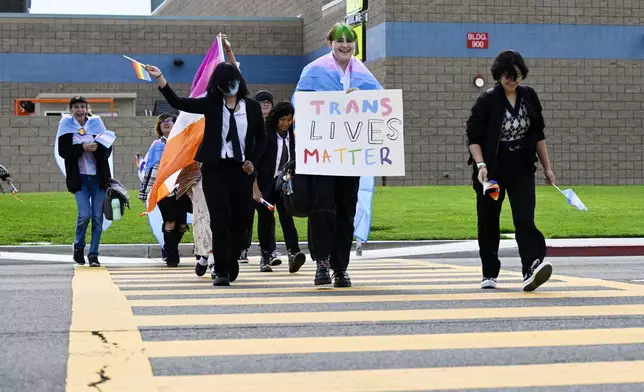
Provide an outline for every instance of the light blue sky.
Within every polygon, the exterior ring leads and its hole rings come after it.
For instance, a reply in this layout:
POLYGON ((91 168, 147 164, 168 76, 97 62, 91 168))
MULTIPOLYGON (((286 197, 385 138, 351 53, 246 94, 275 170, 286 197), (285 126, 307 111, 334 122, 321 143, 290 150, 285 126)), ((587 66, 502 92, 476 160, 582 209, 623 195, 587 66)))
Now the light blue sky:
POLYGON ((70 14, 79 15, 86 14, 95 15, 99 14, 108 15, 149 15, 151 0, 32 0, 31 14, 70 14))

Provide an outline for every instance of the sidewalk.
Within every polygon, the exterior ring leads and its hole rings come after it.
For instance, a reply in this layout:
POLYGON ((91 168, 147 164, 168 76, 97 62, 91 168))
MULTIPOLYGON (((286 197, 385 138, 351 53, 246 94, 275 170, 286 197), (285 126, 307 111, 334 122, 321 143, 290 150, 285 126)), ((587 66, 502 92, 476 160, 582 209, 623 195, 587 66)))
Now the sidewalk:
MULTIPOLYGON (((455 240, 453 241, 375 241, 363 244, 363 255, 357 258, 369 259, 375 258, 421 256, 425 255, 437 258, 478 258, 478 245, 476 240, 455 240)), ((584 239, 547 239, 548 257, 630 256, 644 256, 644 238, 588 238, 584 239)), ((101 246, 101 257, 149 259, 160 259, 160 248, 158 244, 110 244, 101 246)), ((41 254, 66 256, 71 255, 71 245, 36 245, 32 246, 0 246, 0 253, 41 254)), ((499 249, 499 257, 518 257, 518 250, 515 240, 507 239, 501 241, 499 249)), ((180 245, 180 253, 186 257, 192 254, 192 244, 185 243, 180 245)), ((259 250, 257 243, 253 243, 249 253, 253 256, 259 255, 259 250)), ((284 243, 278 243, 278 250, 285 254, 284 243)), ((301 243, 302 251, 308 253, 307 243, 301 243)))

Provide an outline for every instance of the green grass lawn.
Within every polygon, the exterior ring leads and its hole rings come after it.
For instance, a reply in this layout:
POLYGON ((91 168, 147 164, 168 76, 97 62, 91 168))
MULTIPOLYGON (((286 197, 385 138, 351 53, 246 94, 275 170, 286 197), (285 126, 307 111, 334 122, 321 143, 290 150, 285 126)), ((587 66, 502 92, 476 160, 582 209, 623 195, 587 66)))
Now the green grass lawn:
MULTIPOLYGON (((374 200, 371 240, 471 239, 476 237, 476 224, 474 190, 467 186, 436 186, 432 187, 378 187, 374 200)), ((574 190, 589 208, 588 212, 579 211, 568 205, 563 197, 552 187, 540 186, 537 192, 537 206, 536 223, 548 238, 583 237, 644 237, 644 186, 574 186, 574 190)), ((68 193, 26 193, 20 195, 24 202, 19 202, 6 195, 0 195, 0 214, 1 218, 0 245, 7 245, 31 242, 43 242, 55 244, 72 244, 75 230, 76 208, 73 196, 68 193)), ((103 235, 102 244, 131 243, 155 243, 145 217, 139 217, 144 208, 136 198, 136 192, 131 191, 132 210, 127 211, 122 221, 116 222, 103 235)), ((509 204, 506 199, 502 216, 502 232, 511 233, 513 229, 509 204)), ((301 241, 306 239, 306 219, 296 219, 301 241)), ((191 242, 192 238, 189 232, 183 240, 191 242)), ((277 231, 280 241, 282 236, 278 227, 277 231)))

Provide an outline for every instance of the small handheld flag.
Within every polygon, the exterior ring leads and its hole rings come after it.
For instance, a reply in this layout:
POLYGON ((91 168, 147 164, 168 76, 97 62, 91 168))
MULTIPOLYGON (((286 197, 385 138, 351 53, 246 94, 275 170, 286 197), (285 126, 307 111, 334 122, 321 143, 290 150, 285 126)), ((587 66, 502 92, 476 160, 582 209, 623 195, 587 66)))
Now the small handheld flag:
POLYGON ((123 57, 131 61, 138 79, 142 80, 151 81, 153 81, 152 80, 149 74, 145 69, 145 65, 127 56, 123 55, 123 57))
POLYGON ((498 200, 500 192, 500 188, 496 180, 491 180, 489 181, 484 183, 483 186, 483 193, 488 195, 494 200, 498 200))
POLYGON ((269 211, 273 212, 275 208, 274 205, 271 204, 266 201, 265 199, 261 198, 260 199, 261 204, 265 206, 265 207, 269 209, 269 211))
POLYGON ((579 210, 582 211, 588 211, 588 209, 585 205, 574 192, 572 189, 566 189, 562 191, 561 189, 554 184, 553 185, 560 193, 566 197, 568 204, 573 206, 579 210))

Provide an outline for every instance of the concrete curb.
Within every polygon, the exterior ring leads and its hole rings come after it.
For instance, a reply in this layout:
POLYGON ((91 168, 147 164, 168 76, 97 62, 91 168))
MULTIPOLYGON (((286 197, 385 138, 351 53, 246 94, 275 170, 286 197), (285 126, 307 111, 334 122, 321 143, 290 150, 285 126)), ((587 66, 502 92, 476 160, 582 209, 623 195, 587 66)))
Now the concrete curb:
MULTIPOLYGON (((100 246, 100 255, 110 257, 154 258, 161 258, 161 247, 157 244, 106 244, 100 246)), ((38 253, 41 254, 71 255, 72 249, 71 245, 18 245, 14 246, 0 246, 0 252, 38 253)), ((464 242, 466 240, 438 241, 425 240, 423 241, 375 241, 363 244, 363 250, 375 250, 412 247, 418 246, 437 245, 452 243, 464 242)), ((186 257, 193 254, 193 243, 182 243, 179 248, 180 254, 186 257)), ((249 253, 252 255, 259 255, 260 251, 258 243, 252 243, 249 253)), ((287 253, 283 242, 279 242, 277 245, 278 250, 284 255, 287 253)), ((302 251, 308 253, 308 248, 307 243, 301 241, 300 246, 302 251)), ((355 252, 355 243, 352 248, 355 252)))
POLYGON ((614 246, 597 246, 577 247, 573 246, 563 247, 547 247, 548 257, 602 257, 606 256, 608 257, 627 256, 644 256, 644 246, 631 246, 627 245, 623 246, 616 245, 614 246))

